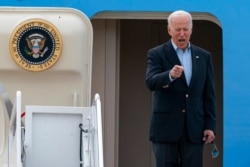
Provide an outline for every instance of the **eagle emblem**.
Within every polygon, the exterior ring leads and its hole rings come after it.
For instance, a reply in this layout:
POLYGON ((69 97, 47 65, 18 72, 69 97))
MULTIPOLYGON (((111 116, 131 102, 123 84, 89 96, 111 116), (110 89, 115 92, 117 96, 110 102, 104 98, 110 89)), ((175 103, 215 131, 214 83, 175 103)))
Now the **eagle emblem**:
POLYGON ((48 49, 48 47, 46 47, 44 48, 46 40, 46 39, 43 35, 36 33, 34 34, 32 34, 27 37, 26 40, 28 48, 26 46, 25 51, 26 53, 34 58, 36 58, 43 57, 43 56, 46 52, 48 49))
POLYGON ((53 66, 59 59, 61 55, 62 51, 62 38, 59 30, 53 24, 46 20, 37 18, 29 19, 24 21, 17 26, 13 31, 10 39, 9 44, 10 53, 14 61, 21 67, 29 71, 37 72, 39 71, 43 71, 53 66))

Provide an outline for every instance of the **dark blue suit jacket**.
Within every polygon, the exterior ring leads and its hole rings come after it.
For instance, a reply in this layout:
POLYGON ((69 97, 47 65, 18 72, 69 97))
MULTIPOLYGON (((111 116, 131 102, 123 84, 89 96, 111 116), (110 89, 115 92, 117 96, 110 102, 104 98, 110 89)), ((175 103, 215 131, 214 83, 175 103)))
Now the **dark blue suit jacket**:
POLYGON ((191 44, 192 70, 192 77, 189 86, 187 85, 184 72, 181 77, 171 82, 169 76, 170 71, 174 65, 181 65, 177 55, 170 41, 151 49, 148 52, 148 62, 146 74, 146 84, 149 89, 154 92, 152 118, 151 117, 150 138, 151 141, 166 142, 173 142, 178 141, 183 133, 183 129, 186 128, 188 136, 191 142, 199 143, 202 142, 203 132, 206 129, 212 130, 215 134, 216 126, 216 104, 214 82, 212 59, 211 55, 208 51, 191 44))

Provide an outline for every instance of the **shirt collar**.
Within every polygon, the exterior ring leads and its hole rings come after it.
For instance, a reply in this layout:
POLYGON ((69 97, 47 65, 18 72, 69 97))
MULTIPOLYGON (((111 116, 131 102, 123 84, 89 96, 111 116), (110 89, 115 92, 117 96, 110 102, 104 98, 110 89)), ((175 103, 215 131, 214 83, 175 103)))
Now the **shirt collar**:
MULTIPOLYGON (((177 51, 177 49, 179 49, 175 44, 171 38, 171 42, 175 50, 177 51)), ((190 43, 189 41, 187 49, 191 48, 190 47, 190 43)))

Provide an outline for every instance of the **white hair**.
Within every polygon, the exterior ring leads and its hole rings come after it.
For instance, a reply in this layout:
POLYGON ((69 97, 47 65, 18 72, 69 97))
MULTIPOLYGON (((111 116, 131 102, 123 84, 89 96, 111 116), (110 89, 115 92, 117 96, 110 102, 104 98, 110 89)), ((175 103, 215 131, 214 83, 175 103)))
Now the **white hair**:
POLYGON ((178 10, 173 12, 169 15, 168 20, 168 25, 171 26, 173 18, 176 17, 181 16, 185 16, 189 17, 190 23, 191 28, 193 25, 192 21, 192 17, 190 13, 183 10, 178 10))

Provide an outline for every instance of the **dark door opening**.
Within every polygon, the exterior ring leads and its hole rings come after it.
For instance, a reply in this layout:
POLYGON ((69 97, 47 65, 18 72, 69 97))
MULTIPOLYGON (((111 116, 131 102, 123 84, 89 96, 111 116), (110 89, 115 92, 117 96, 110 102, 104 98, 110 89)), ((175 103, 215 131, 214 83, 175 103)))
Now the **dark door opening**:
MULTIPOLYGON (((166 20, 137 20, 125 19, 120 21, 120 86, 119 121, 119 167, 136 167, 140 166, 147 167, 154 167, 151 144, 148 140, 149 125, 151 110, 151 94, 147 89, 145 83, 146 58, 147 50, 152 47, 168 40, 169 38, 167 31, 167 24, 166 20)), ((204 167, 212 166, 217 167, 222 167, 222 160, 223 122, 223 72, 222 33, 222 29, 216 24, 210 21, 200 20, 194 20, 193 33, 191 39, 192 43, 204 48, 212 53, 213 57, 215 75, 218 118, 218 126, 217 130, 216 143, 220 151, 220 156, 215 159, 211 159, 211 148, 205 146, 204 163, 204 167)))

